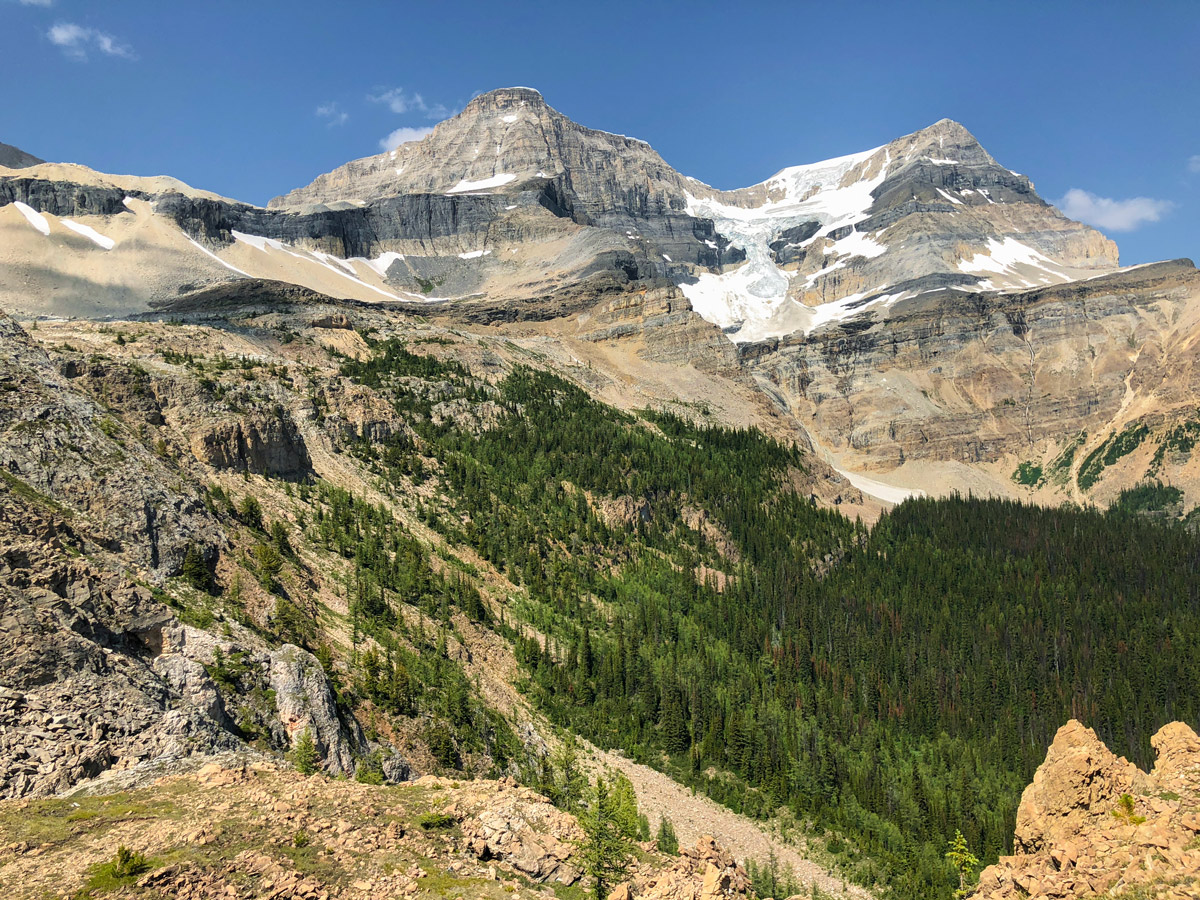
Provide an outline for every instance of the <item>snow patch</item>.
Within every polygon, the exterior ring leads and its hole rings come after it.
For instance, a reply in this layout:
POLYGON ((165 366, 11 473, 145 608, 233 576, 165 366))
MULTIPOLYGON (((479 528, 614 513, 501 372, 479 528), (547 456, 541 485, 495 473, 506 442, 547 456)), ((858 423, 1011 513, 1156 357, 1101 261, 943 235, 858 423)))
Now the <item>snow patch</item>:
MULTIPOLYGON (((736 270, 720 274, 704 273, 695 284, 680 286, 698 314, 724 329, 735 343, 790 333, 799 327, 811 329, 817 313, 787 297, 791 276, 777 266, 767 245, 781 230, 815 220, 822 226, 810 241, 865 219, 875 199, 870 194, 886 177, 891 160, 888 153, 874 176, 846 182, 852 171, 877 155, 881 148, 874 149, 817 163, 784 169, 760 185, 770 199, 755 207, 744 208, 686 194, 688 215, 712 220, 717 231, 746 253, 746 262, 736 270)), ((853 232, 831 247, 843 259, 809 278, 809 285, 822 274, 844 266, 849 256, 876 257, 888 249, 866 233, 853 232)))
POLYGON ((226 268, 236 273, 246 277, 251 277, 247 273, 227 262, 200 244, 185 233, 183 233, 184 238, 197 249, 226 268))
POLYGON ((50 236, 50 226, 48 221, 44 215, 21 201, 15 201, 14 205, 34 228, 46 236, 50 236))
POLYGON ((994 238, 988 238, 986 252, 975 253, 971 258, 960 261, 958 269, 966 273, 981 273, 1012 274, 1010 270, 1017 265, 1027 265, 1046 271, 1048 266, 1059 267, 1053 261, 1036 250, 1011 237, 1007 237, 999 241, 994 238))
POLYGON ((373 260, 362 259, 365 265, 370 268, 382 277, 386 277, 387 271, 394 262, 406 259, 403 254, 395 252, 384 252, 380 256, 373 260))
POLYGON ((510 114, 502 117, 502 121, 506 123, 510 123, 517 122, 518 116, 514 114, 510 114))
POLYGON ((491 249, 487 249, 483 250, 476 250, 458 254, 458 258, 465 260, 480 258, 491 254, 491 249))
POLYGON ((950 195, 949 193, 941 188, 938 188, 938 193, 951 203, 954 204, 962 205, 963 201, 950 195))
POLYGON ((462 180, 452 188, 444 193, 453 194, 471 191, 478 191, 503 186, 515 180, 517 176, 513 174, 502 174, 494 175, 486 179, 475 181, 462 180))
MULTIPOLYGON (((242 233, 235 230, 230 232, 235 240, 265 252, 268 248, 280 251, 301 260, 315 263, 340 276, 389 299, 404 302, 404 298, 363 281, 350 272, 354 270, 346 261, 324 254, 299 252, 289 247, 282 242, 274 239, 242 233), (337 265, 327 262, 325 258, 336 259, 337 265)), ((434 299, 408 293, 408 298, 419 299, 423 301, 434 299)))
POLYGON ((856 473, 834 468, 837 472, 847 478, 854 487, 863 492, 889 503, 898 504, 909 498, 925 496, 925 492, 918 489, 912 489, 888 484, 856 473))
POLYGON ((112 239, 101 234, 89 226, 81 224, 69 219, 60 219, 61 224, 73 231, 89 239, 98 246, 106 250, 112 250, 116 242, 112 239))
POLYGON ((662 254, 663 259, 669 263, 673 261, 672 260, 670 256, 664 253, 665 254, 662 254))

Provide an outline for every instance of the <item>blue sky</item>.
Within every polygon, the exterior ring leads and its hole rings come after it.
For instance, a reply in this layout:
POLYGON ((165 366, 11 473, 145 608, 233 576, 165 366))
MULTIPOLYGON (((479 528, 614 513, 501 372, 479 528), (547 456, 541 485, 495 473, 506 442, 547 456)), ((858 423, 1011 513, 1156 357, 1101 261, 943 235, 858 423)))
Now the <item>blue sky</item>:
POLYGON ((0 0, 0 140, 48 159, 79 162, 105 172, 176 175, 192 185, 258 204, 350 159, 371 154, 398 128, 425 129, 481 91, 517 84, 537 87, 553 106, 585 125, 647 139, 677 170, 729 189, 760 181, 783 167, 866 149, 950 116, 964 123, 1001 163, 1032 178, 1042 196, 1095 223, 1119 243, 1123 264, 1200 254, 1200 2, 832 2, 744 3, 674 2, 441 3, 107 0, 0 0))

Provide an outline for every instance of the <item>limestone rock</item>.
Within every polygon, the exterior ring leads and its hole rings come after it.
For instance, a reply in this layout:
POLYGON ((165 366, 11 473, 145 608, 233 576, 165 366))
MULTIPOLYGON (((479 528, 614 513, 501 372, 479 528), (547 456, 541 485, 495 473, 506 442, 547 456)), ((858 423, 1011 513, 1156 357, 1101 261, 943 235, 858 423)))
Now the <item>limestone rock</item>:
POLYGON ((1134 765, 1116 756, 1099 740, 1094 731, 1073 720, 1059 729, 1043 763, 1036 772, 1032 783, 1024 792, 1018 809, 1015 844, 1018 853, 1032 853, 1056 844, 1060 839, 1076 834, 1094 817, 1108 815, 1122 795, 1131 791, 1140 774, 1134 765))
POLYGON ((972 897, 976 900, 1015 900, 1033 895, 1044 898, 1082 898, 1103 895, 1190 898, 1200 893, 1200 760, 1200 739, 1184 722, 1167 724, 1151 739, 1159 760, 1149 776, 1110 752, 1091 730, 1074 720, 1061 728, 1024 795, 1017 814, 1014 856, 1005 857, 983 871, 972 897), (1121 804, 1122 794, 1132 798, 1132 810, 1121 804))
POLYGON ((355 770, 355 751, 366 747, 359 729, 349 730, 339 717, 330 686, 320 662, 310 653, 294 645, 286 644, 270 654, 270 686, 275 692, 279 719, 285 727, 293 747, 305 730, 309 731, 326 771, 334 775, 352 775, 355 770))

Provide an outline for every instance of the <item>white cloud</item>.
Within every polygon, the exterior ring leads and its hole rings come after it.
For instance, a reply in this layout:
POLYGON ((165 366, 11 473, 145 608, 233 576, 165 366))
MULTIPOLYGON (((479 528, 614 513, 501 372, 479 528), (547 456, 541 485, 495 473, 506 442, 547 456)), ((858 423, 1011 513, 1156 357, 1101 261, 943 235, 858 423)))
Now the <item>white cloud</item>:
POLYGON ((52 43, 61 48, 68 57, 79 60, 86 60, 89 49, 95 49, 104 54, 132 60, 136 57, 131 47, 120 42, 112 36, 98 30, 72 23, 57 23, 47 32, 47 36, 52 43))
POLYGON ((393 150, 401 144, 420 140, 433 131, 433 127, 402 127, 396 129, 380 140, 379 144, 382 150, 387 151, 393 150))
POLYGON ((315 109, 315 115, 319 118, 326 119, 329 127, 344 125, 350 117, 348 113, 340 109, 338 102, 330 102, 319 106, 315 109))
POLYGON ((1173 208, 1172 202, 1143 197, 1137 197, 1121 200, 1101 197, 1081 189, 1071 188, 1058 204, 1067 216, 1098 228, 1111 231, 1132 231, 1145 224, 1156 222, 1173 208))
POLYGON ((406 91, 402 88, 390 88, 373 94, 369 94, 367 98, 370 102, 384 104, 394 113, 401 114, 412 112, 419 112, 429 119, 440 120, 448 117, 455 112, 441 103, 427 103, 420 93, 406 91))
POLYGON ((1200 154, 1190 156, 1188 163, 1188 170, 1193 173, 1200 173, 1200 154))

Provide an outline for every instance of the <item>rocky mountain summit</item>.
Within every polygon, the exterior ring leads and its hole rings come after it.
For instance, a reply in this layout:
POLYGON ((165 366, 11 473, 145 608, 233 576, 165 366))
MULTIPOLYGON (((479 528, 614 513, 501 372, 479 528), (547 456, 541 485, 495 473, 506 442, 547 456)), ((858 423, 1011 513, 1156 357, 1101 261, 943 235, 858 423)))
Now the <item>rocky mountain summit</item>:
POLYGON ((1177 721, 1161 728, 1151 740, 1158 759, 1149 774, 1114 754, 1087 728, 1074 719, 1059 731, 1034 779, 1022 796, 1016 823, 1014 854, 985 869, 971 898, 1083 898, 1087 897, 1200 898, 1200 738, 1185 724, 1177 721))
MULTIPOLYGON (((667 278, 682 286, 696 311, 740 342, 785 335, 844 320, 936 287, 981 291, 1034 287, 1116 269, 1116 247, 1096 232, 1067 219, 1037 196, 1029 179, 1001 167, 962 126, 947 119, 869 152, 787 169, 749 189, 719 190, 676 172, 645 142, 577 125, 528 88, 509 88, 482 94, 423 139, 346 165, 260 209, 197 191, 169 180, 100 176, 79 167, 35 166, 0 172, 0 206, 15 205, 22 217, 7 216, 10 231, 39 230, 49 241, 14 240, 16 267, 41 265, 66 233, 91 240, 100 251, 74 261, 85 270, 154 266, 127 236, 144 200, 176 266, 170 277, 178 288, 235 276, 279 278, 337 295, 376 301, 441 299, 461 306, 514 298, 537 302, 600 277, 625 282, 667 278)), ((108 285, 133 278, 88 272, 89 280, 108 285)), ((68 264, 59 252, 47 267, 54 272, 68 264)), ((54 304, 64 310, 72 293, 65 288, 54 304)), ((136 307, 136 293, 112 301, 136 307)))
POLYGON ((0 167, 12 169, 24 168, 40 164, 44 161, 11 145, 0 143, 0 167))

